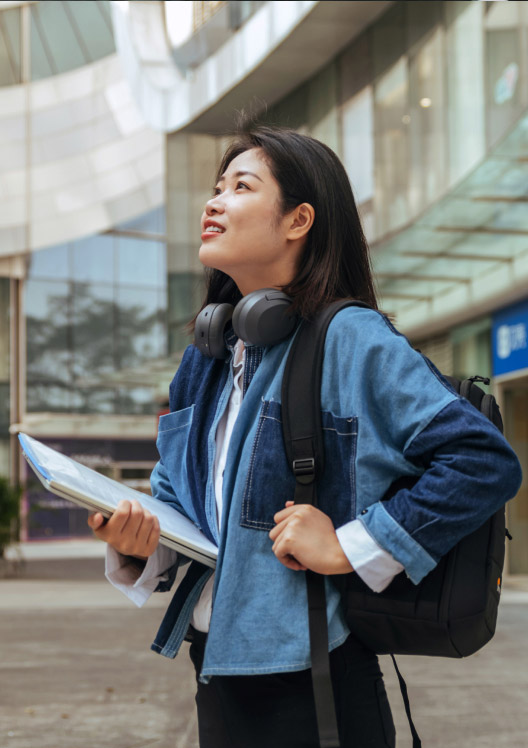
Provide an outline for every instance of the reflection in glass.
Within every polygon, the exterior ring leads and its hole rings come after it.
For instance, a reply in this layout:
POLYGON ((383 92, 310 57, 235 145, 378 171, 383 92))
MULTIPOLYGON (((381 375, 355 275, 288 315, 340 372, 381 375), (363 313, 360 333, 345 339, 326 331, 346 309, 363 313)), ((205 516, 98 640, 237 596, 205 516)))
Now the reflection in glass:
POLYGON ((126 285, 159 287, 165 284, 165 242, 122 236, 115 237, 117 249, 117 279, 120 284, 126 285))
POLYGON ((0 278, 0 382, 9 382, 10 372, 10 332, 9 311, 10 289, 10 280, 7 278, 0 278))
POLYGON ((158 409, 157 403, 154 400, 152 387, 123 387, 118 389, 116 393, 117 399, 117 408, 118 412, 122 413, 142 415, 148 415, 156 413, 158 409))
POLYGON ((143 233, 165 235, 166 230, 165 211, 165 207, 162 206, 152 211, 118 225, 115 231, 134 231, 143 233))
POLYGON ((113 53, 115 49, 112 27, 108 12, 108 2, 85 0, 65 0, 64 5, 77 38, 83 37, 86 53, 91 62, 113 53))
MULTIPOLYGON (((9 381, 0 381, 0 439, 2 439, 8 432, 10 421, 10 385, 9 381)), ((0 470, 0 476, 2 473, 0 470)))
POLYGON ((25 288, 25 302, 27 329, 27 360, 28 380, 33 383, 37 380, 49 382, 57 387, 66 387, 71 378, 71 354, 69 337, 70 304, 69 287, 67 283, 35 280, 27 280, 25 288))
POLYGON ((486 19, 487 28, 485 37, 486 53, 486 97, 487 119, 487 144, 490 148, 508 131, 520 114, 522 109, 521 92, 526 83, 526 73, 521 54, 521 26, 519 22, 519 3, 508 3, 502 8, 492 7, 500 4, 493 3, 486 19))
POLYGON ((67 381, 49 384, 41 381, 28 373, 27 390, 27 412, 61 412, 66 413, 71 411, 71 383, 67 381))
POLYGON ((408 163, 409 159, 408 126, 404 118, 408 113, 408 74, 406 61, 403 57, 387 72, 379 80, 374 90, 375 118, 375 177, 377 234, 382 235, 404 224, 408 219, 409 214, 408 201, 408 163))
POLYGON ((74 280, 84 282, 98 282, 106 284, 114 283, 114 268, 115 264, 114 249, 114 237, 110 235, 95 235, 73 242, 72 251, 72 276, 74 280))
POLYGON ((57 2, 53 0, 45 0, 31 5, 31 80, 37 80, 74 69, 113 53, 115 49, 112 30, 107 7, 108 3, 99 1, 95 2, 84 0, 57 2))
POLYGON ((70 278, 69 251, 69 245, 63 244, 32 252, 29 259, 28 278, 35 279, 39 278, 41 279, 60 280, 70 278))
POLYGON ((447 175, 445 169, 446 157, 444 81, 442 61, 443 40, 443 29, 437 28, 434 32, 409 58, 409 85, 410 107, 409 135, 410 163, 409 197, 411 214, 415 216, 441 194, 446 184, 447 175))
POLYGON ((20 12, 20 8, 12 8, 0 11, 0 86, 12 85, 21 83, 21 43, 20 12))
POLYGON ((123 368, 165 355, 165 310, 160 307, 160 296, 157 290, 119 288, 117 297, 119 321, 119 339, 116 344, 118 367, 123 368))
MULTIPOLYGON (((148 377, 134 375, 134 369, 167 354, 167 307, 166 244, 156 240, 108 233, 33 252, 25 291, 25 307, 27 318, 28 412, 45 411, 92 413, 155 413, 157 409, 154 393, 156 381, 149 385, 148 377)), ((146 218, 162 225, 160 210, 146 218)))
POLYGON ((110 414, 120 412, 116 407, 115 388, 93 387, 84 387, 77 383, 72 391, 70 411, 77 413, 103 413, 110 414))
POLYGON ((169 301, 168 316, 168 350, 171 354, 183 351, 191 341, 189 334, 184 327, 189 323, 200 306, 204 288, 204 277, 195 273, 170 273, 168 280, 168 297, 169 301))
POLYGON ((97 286, 90 284, 74 283, 73 288, 71 330, 71 341, 73 357, 73 363, 72 372, 75 379, 113 371, 116 364, 114 345, 117 311, 113 296, 113 286, 97 286))
POLYGON ((373 117, 373 104, 372 87, 368 86, 359 93, 350 99, 342 108, 343 150, 343 161, 353 188, 355 199, 358 204, 372 199, 374 195, 374 165, 373 132, 374 128, 373 117))

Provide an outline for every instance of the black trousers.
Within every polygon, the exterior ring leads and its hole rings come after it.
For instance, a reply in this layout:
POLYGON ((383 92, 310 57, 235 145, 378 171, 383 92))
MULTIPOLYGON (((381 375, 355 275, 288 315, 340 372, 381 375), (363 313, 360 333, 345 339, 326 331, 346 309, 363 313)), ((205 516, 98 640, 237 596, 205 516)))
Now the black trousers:
MULTIPOLYGON (((207 685, 198 682, 196 698, 198 717, 200 748, 319 748, 310 670, 291 673, 249 676, 213 676, 207 685)), ((330 654, 331 671, 341 744, 341 748, 395 748, 395 729, 377 657, 349 635, 345 643, 330 654)), ((194 631, 190 654, 198 677, 202 665, 206 635, 194 631)))

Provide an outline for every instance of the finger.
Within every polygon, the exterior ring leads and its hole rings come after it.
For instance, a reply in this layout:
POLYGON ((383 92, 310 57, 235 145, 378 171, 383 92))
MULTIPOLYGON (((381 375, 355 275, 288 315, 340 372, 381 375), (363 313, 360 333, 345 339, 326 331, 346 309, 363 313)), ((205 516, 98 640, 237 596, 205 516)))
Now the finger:
POLYGON ((281 510, 274 515, 274 522, 278 523, 288 517, 296 511, 300 505, 295 505, 294 502, 291 502, 291 505, 286 507, 285 509, 281 510))
POLYGON ((108 532, 114 534, 120 534, 128 522, 132 507, 130 502, 127 500, 121 500, 107 523, 108 532))
POLYGON ((296 561, 293 556, 286 556, 281 558, 277 557, 277 560, 283 565, 289 569, 296 571, 306 571, 307 567, 303 566, 296 561))
POLYGON ((285 566, 290 569, 297 571, 305 570, 308 568, 300 563, 290 551, 289 553, 289 542, 283 540, 275 543, 272 549, 278 560, 285 566))
POLYGON ((280 536, 283 531, 288 527, 291 522, 295 517, 293 513, 281 520, 269 533, 270 540, 276 541, 280 536))
MULTIPOLYGON (((122 531, 130 539, 135 539, 136 541, 143 540, 144 536, 142 533, 142 529, 146 516, 147 511, 143 507, 136 499, 131 502, 130 513, 122 531)), ((149 516, 152 516, 149 511, 149 516)))
POLYGON ((104 518, 101 513, 94 513, 88 516, 87 523, 92 530, 96 530, 103 524, 104 518))
POLYGON ((147 510, 143 510, 140 516, 141 522, 137 529, 135 541, 139 552, 142 553, 147 548, 152 530, 153 530, 155 517, 147 510))
POLYGON ((158 518, 154 516, 152 526, 147 542, 146 551, 145 555, 150 556, 156 549, 159 543, 160 533, 160 527, 158 518))

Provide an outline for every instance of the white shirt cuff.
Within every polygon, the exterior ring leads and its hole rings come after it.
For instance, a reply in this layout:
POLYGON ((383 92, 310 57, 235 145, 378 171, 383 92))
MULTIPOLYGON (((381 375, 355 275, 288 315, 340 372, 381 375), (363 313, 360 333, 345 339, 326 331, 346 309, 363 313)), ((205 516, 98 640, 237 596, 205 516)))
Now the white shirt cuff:
POLYGON ((343 550, 354 570, 369 587, 375 592, 380 592, 385 589, 396 575, 405 568, 374 540, 359 520, 354 520, 335 530, 343 550))
POLYGON ((161 581, 168 581, 167 571, 177 560, 177 551, 160 544, 155 551, 148 559, 143 570, 129 557, 121 554, 107 544, 106 552, 105 575, 109 581, 139 607, 144 605, 161 581))

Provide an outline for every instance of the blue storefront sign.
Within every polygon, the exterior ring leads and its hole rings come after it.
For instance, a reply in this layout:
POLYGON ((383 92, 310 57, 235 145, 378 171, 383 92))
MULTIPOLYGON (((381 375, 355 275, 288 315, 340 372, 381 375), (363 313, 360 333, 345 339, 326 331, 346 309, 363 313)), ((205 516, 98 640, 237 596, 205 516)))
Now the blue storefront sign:
POLYGON ((497 312, 493 317, 492 333, 493 367, 493 375, 497 376, 524 369, 528 369, 528 300, 497 312))

